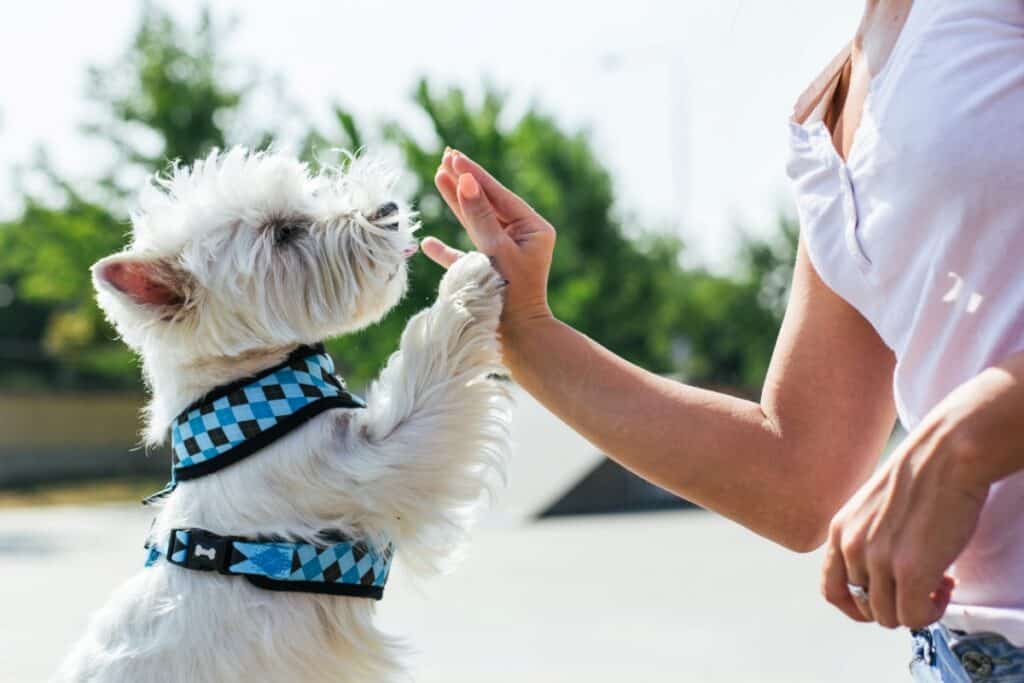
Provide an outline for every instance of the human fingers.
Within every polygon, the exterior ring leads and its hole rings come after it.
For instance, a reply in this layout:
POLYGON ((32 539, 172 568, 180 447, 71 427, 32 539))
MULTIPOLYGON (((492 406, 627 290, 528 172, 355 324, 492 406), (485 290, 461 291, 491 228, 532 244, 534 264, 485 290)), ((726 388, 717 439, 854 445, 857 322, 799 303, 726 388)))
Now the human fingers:
POLYGON ((870 620, 858 606, 848 588, 849 579, 837 535, 833 535, 830 539, 826 550, 823 568, 821 592, 824 598, 850 618, 856 621, 863 622, 870 620))
POLYGON ((433 237, 427 237, 421 242, 421 247, 425 255, 432 260, 447 269, 465 253, 462 251, 452 248, 437 238, 433 237))
POLYGON ((451 169, 459 176, 466 174, 471 174, 481 186, 484 192, 502 218, 508 221, 517 220, 537 214, 532 207, 520 197, 507 188, 496 179, 482 166, 460 152, 453 150, 449 157, 451 169))
POLYGON ((955 583, 950 576, 942 576, 936 581, 935 576, 921 568, 921 563, 908 560, 901 560, 894 563, 894 571, 896 582, 896 591, 895 602, 898 621, 901 625, 915 629, 923 628, 939 620, 948 606, 955 583))
POLYGON ((442 165, 438 170, 434 177, 435 186, 450 209, 456 217, 459 222, 464 224, 464 219, 457 195, 457 176, 454 175, 442 165))
POLYGON ((463 223, 475 245, 484 253, 492 256, 510 240, 503 229, 492 204, 472 174, 463 174, 458 178, 457 189, 458 199, 464 219, 463 223))
POLYGON ((868 568, 869 601, 871 613, 876 623, 887 628, 897 628, 900 624, 896 602, 897 590, 895 577, 892 572, 891 560, 887 552, 881 551, 875 551, 868 554, 866 561, 868 568))

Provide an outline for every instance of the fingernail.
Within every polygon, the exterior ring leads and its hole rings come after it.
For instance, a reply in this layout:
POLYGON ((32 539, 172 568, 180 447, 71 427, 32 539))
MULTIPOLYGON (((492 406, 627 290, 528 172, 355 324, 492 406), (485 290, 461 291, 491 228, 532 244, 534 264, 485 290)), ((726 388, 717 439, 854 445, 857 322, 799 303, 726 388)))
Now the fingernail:
POLYGON ((459 190, 462 196, 470 200, 475 200, 479 195, 480 188, 475 178, 470 174, 464 174, 459 177, 459 190))
POLYGON ((452 152, 452 150, 450 146, 445 146, 442 158, 447 158, 452 152))

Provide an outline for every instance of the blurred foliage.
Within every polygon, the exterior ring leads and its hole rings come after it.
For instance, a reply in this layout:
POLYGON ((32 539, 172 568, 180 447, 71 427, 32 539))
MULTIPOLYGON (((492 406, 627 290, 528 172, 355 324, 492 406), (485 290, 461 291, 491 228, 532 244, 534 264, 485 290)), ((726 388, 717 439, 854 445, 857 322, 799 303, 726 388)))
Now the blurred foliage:
POLYGON ((240 104, 248 86, 231 87, 226 84, 226 62, 217 50, 228 28, 215 26, 208 8, 202 10, 196 30, 185 30, 167 14, 147 3, 143 8, 142 23, 128 50, 116 64, 106 68, 89 68, 89 95, 105 115, 101 121, 85 124, 84 130, 110 143, 122 153, 120 164, 135 163, 147 172, 164 167, 169 159, 193 160, 206 155, 212 148, 225 148, 227 126, 233 112, 240 104), (130 141, 144 136, 157 143, 149 153, 143 147, 130 141))
POLYGON ((798 226, 794 220, 783 217, 779 219, 779 236, 770 242, 748 239, 741 244, 737 272, 730 277, 717 277, 700 270, 686 274, 687 284, 679 301, 680 328, 686 353, 680 368, 689 379, 707 384, 724 385, 753 395, 760 390, 772 354, 788 296, 797 246, 798 226))
POLYGON ((42 151, 31 173, 46 187, 46 199, 25 191, 21 216, 0 225, 0 277, 12 284, 16 296, 11 305, 0 309, 0 386, 46 386, 50 388, 137 388, 139 380, 133 359, 94 304, 89 268, 96 260, 121 248, 130 229, 127 216, 133 183, 177 159, 193 159, 226 144, 226 125, 233 110, 239 106, 248 86, 232 87, 222 75, 227 65, 216 48, 226 30, 214 24, 208 11, 203 11, 196 27, 190 30, 176 24, 167 13, 148 3, 143 6, 140 28, 124 54, 113 65, 89 69, 87 96, 96 106, 99 116, 81 125, 84 137, 106 144, 113 152, 111 166, 89 182, 73 183, 61 177, 42 151), (31 312, 31 326, 5 325, 5 319, 18 319, 31 312))
MULTIPOLYGON (((656 372, 679 372, 692 380, 756 391, 762 381, 781 318, 795 249, 795 225, 782 220, 780 238, 769 241, 745 240, 735 274, 727 277, 680 266, 681 244, 675 239, 634 228, 616 209, 612 178, 595 157, 585 133, 566 133, 553 118, 535 107, 508 123, 503 95, 490 88, 478 104, 457 87, 434 92, 426 80, 419 82, 413 97, 433 131, 426 141, 394 122, 368 130, 340 105, 334 105, 334 130, 309 130, 303 149, 312 164, 318 152, 331 147, 358 149, 367 144, 396 144, 414 179, 414 200, 421 213, 424 232, 469 249, 466 237, 433 189, 433 176, 443 148, 449 144, 481 162, 523 196, 560 230, 551 277, 550 300, 556 315, 625 357, 656 372)), ((13 301, 0 306, 0 387, 29 385, 80 388, 138 386, 133 360, 94 306, 88 268, 95 260, 120 248, 125 239, 131 185, 175 159, 190 161, 214 148, 236 143, 266 144, 267 134, 255 141, 233 139, 230 124, 253 84, 232 85, 227 75, 229 65, 218 49, 226 30, 204 12, 195 28, 182 27, 162 10, 145 4, 140 27, 122 58, 108 67, 90 69, 90 95, 100 115, 82 127, 85 135, 108 144, 114 153, 111 167, 88 184, 63 180, 42 157, 35 172, 48 180, 47 200, 26 192, 22 215, 0 226, 0 288, 14 289, 13 301)), ((384 321, 364 332, 330 342, 340 369, 356 387, 373 377, 394 348, 407 317, 432 301, 442 271, 420 256, 412 263, 409 296, 384 321)))

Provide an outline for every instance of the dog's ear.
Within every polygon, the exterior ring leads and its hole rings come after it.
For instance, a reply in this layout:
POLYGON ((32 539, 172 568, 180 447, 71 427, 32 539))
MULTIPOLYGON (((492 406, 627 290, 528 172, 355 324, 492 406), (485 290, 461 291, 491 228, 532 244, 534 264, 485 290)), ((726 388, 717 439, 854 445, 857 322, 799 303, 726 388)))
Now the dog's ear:
POLYGON ((105 287, 116 291, 137 305, 158 308, 166 310, 182 308, 188 297, 189 279, 186 272, 178 265, 174 259, 123 254, 118 254, 100 260, 92 268, 93 277, 97 287, 105 287))

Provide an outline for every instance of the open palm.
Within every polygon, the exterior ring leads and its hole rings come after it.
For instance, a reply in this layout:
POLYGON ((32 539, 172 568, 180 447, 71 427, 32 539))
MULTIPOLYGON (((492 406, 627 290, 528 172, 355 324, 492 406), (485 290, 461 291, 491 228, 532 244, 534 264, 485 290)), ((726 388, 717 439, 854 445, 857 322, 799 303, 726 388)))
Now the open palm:
MULTIPOLYGON (((477 249, 491 257, 497 268, 509 283, 503 315, 503 324, 550 314, 546 291, 555 239, 555 229, 522 199, 506 188, 479 165, 461 153, 447 149, 435 177, 435 183, 443 198, 466 230, 477 249)), ((447 268, 462 256, 461 252, 430 236, 423 243, 423 251, 434 261, 447 268)))

